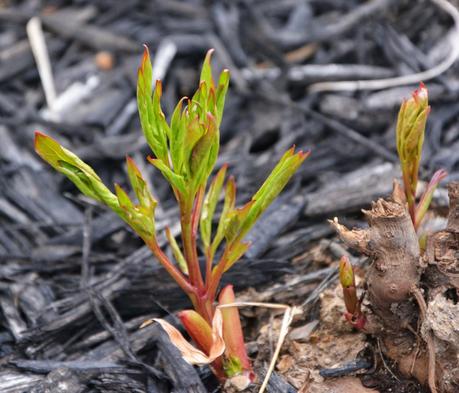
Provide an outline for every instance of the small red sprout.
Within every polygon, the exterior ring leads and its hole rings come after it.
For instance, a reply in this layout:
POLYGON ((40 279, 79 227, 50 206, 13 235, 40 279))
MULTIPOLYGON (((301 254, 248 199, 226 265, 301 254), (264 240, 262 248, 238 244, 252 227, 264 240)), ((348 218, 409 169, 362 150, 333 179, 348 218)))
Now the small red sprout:
POLYGON ((360 330, 364 329, 366 321, 365 317, 361 310, 361 299, 358 299, 353 268, 347 256, 343 256, 340 261, 339 268, 339 277, 343 292, 343 295, 346 308, 346 312, 344 314, 345 319, 354 327, 360 330))

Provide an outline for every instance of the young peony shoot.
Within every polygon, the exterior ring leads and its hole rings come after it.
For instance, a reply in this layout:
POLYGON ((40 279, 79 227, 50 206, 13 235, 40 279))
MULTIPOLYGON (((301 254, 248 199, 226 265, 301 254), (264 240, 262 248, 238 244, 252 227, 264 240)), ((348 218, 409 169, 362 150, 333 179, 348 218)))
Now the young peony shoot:
POLYGON ((396 143, 402 171, 404 190, 409 212, 415 229, 418 229, 427 211, 432 199, 433 194, 440 181, 447 176, 447 172, 442 169, 438 170, 433 176, 421 198, 416 204, 416 195, 421 157, 427 119, 431 109, 428 103, 428 91, 424 84, 421 83, 418 89, 414 91, 410 99, 403 101, 398 116, 396 131, 396 143))
MULTIPOLYGON (((174 327, 162 320, 158 321, 189 362, 197 364, 209 363, 216 376, 222 380, 232 377, 246 377, 248 384, 253 378, 252 367, 245 349, 237 307, 218 309, 217 296, 222 275, 243 256, 249 247, 244 238, 258 219, 278 195, 309 154, 291 148, 282 157, 266 180, 250 201, 241 207, 236 207, 236 185, 232 177, 225 181, 227 167, 223 166, 208 185, 217 159, 220 144, 219 131, 230 77, 228 71, 224 70, 217 81, 213 79, 210 65, 212 50, 207 53, 202 69, 199 86, 193 97, 180 99, 168 124, 161 108, 162 83, 157 81, 152 95, 152 68, 148 50, 146 46, 138 73, 137 100, 142 129, 152 154, 147 160, 160 171, 171 187, 180 210, 181 246, 166 227, 166 236, 170 244, 175 261, 171 260, 159 247, 155 225, 155 210, 157 202, 148 188, 146 181, 132 159, 127 157, 127 171, 136 201, 120 185, 115 185, 115 193, 106 187, 92 168, 53 139, 40 132, 35 133, 35 151, 56 170, 68 177, 82 193, 109 207, 139 235, 155 256, 190 299, 194 309, 180 312, 179 317, 198 349, 189 344, 174 327), (214 227, 214 217, 219 199, 223 192, 225 198, 218 223, 214 227), (199 263, 198 232, 207 266, 203 273, 199 263)), ((219 304, 229 304, 235 301, 231 284, 221 290, 218 299, 219 304)))

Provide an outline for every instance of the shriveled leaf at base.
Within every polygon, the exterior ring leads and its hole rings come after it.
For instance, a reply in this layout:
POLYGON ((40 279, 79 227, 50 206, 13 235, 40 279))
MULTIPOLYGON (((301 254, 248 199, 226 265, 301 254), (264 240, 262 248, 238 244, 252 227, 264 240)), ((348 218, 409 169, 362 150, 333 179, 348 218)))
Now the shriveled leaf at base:
POLYGON ((159 323, 168 335, 171 341, 181 353, 183 358, 189 363, 195 365, 203 365, 212 363, 212 362, 223 354, 225 350, 225 342, 223 341, 222 330, 223 323, 222 318, 221 311, 217 309, 212 322, 212 344, 208 355, 191 345, 176 328, 164 320, 156 318, 145 322, 140 326, 143 327, 152 323, 153 321, 159 323))

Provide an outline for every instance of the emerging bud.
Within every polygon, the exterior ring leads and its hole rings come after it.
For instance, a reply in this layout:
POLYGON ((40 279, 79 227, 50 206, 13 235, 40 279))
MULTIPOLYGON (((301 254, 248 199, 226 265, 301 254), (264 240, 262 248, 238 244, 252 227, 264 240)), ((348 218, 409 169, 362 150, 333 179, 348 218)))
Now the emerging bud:
POLYGON ((416 159, 420 159, 420 155, 424 139, 425 127, 430 108, 428 104, 428 91, 422 83, 419 88, 414 91, 411 98, 403 102, 400 109, 397 124, 396 134, 397 138, 397 149, 403 166, 403 162, 411 161, 416 159))
POLYGON ((361 302, 358 298, 355 283, 355 278, 352 265, 347 257, 343 256, 340 261, 339 270, 339 277, 342 288, 345 305, 347 310, 344 314, 345 317, 351 325, 358 329, 363 329, 365 324, 365 317, 361 311, 361 302))
POLYGON ((347 256, 343 256, 340 261, 339 270, 339 276, 340 282, 343 287, 343 288, 354 287, 355 285, 354 273, 353 270, 352 265, 349 260, 347 256))
POLYGON ((404 189, 412 221, 416 226, 415 217, 415 200, 419 169, 427 119, 430 112, 430 107, 428 104, 428 93, 426 87, 421 83, 418 89, 414 91, 411 98, 403 102, 400 109, 397 122, 396 135, 396 141, 403 177, 404 189))

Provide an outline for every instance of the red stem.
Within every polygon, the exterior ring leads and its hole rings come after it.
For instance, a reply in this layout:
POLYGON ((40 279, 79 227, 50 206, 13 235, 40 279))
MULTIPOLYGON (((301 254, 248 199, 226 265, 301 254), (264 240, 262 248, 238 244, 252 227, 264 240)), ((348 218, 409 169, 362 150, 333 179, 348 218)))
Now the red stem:
POLYGON ((224 272, 224 270, 226 263, 226 257, 229 250, 227 246, 224 251, 222 256, 216 266, 213 270, 210 277, 208 285, 208 298, 211 299, 215 299, 217 290, 222 276, 224 272))
POLYGON ((211 247, 210 246, 208 250, 206 250, 206 267, 205 286, 207 291, 209 290, 210 280, 211 282, 212 270, 212 265, 213 259, 211 249, 211 247))
POLYGON ((403 176, 404 187, 405 191, 405 195, 407 200, 409 213, 412 220, 414 226, 416 226, 416 212, 415 199, 415 195, 413 195, 412 188, 410 180, 410 175, 405 171, 407 170, 402 170, 403 176))
POLYGON ((195 294, 195 290, 187 279, 176 267, 163 252, 157 243, 155 239, 150 240, 145 240, 146 244, 164 267, 166 270, 183 290, 190 296, 195 294))
POLYGON ((188 267, 189 275, 191 284, 201 292, 204 290, 204 284, 198 258, 196 243, 196 238, 197 226, 202 205, 203 193, 202 187, 200 188, 196 196, 194 206, 186 201, 180 205, 181 215, 181 221, 182 239, 185 257, 188 267))

